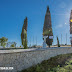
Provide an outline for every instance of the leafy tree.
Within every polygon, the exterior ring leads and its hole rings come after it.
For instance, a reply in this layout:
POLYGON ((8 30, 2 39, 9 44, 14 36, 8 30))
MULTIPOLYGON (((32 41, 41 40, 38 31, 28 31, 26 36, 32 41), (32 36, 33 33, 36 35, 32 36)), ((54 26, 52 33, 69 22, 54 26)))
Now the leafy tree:
POLYGON ((21 45, 20 46, 21 48, 21 45))
POLYGON ((15 48, 17 43, 15 42, 14 42, 14 43, 15 48))
POLYGON ((15 45, 13 44, 9 47, 15 47, 15 45))
POLYGON ((57 43, 58 47, 60 47, 59 40, 57 36, 57 43))
POLYGON ((34 48, 36 48, 36 45, 31 46, 34 48))
POLYGON ((1 38, 0 39, 1 46, 5 47, 7 43, 8 39, 8 38, 3 37, 1 38))
POLYGON ((16 47, 16 44, 18 43, 14 42, 7 42, 7 47, 16 47))

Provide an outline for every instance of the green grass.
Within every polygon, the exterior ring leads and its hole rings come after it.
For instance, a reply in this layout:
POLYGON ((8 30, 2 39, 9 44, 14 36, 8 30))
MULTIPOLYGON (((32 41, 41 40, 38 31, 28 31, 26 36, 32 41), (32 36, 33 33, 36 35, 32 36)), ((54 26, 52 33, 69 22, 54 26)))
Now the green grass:
POLYGON ((45 60, 39 64, 38 64, 27 69, 20 71, 23 72, 72 72, 72 54, 62 54, 64 55, 60 55, 53 57, 52 56, 49 60, 45 60))

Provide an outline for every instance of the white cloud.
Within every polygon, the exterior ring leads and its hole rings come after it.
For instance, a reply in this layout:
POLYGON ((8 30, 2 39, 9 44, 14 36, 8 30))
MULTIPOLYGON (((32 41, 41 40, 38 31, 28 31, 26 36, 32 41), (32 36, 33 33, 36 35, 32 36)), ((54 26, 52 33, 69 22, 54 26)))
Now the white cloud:
POLYGON ((56 27, 59 28, 64 27, 62 26, 64 25, 60 24, 56 27))
POLYGON ((55 26, 56 29, 61 28, 64 26, 61 24, 55 26))
POLYGON ((69 25, 68 21, 66 24, 65 22, 65 25, 69 25))
POLYGON ((66 22, 65 25, 67 24, 66 22))

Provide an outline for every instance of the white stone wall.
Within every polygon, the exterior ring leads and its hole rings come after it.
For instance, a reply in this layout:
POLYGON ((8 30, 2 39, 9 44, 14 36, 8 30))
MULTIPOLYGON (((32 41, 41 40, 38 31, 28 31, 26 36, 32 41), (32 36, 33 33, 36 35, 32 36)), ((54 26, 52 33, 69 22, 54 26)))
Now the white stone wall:
POLYGON ((72 48, 49 48, 47 49, 29 49, 23 50, 25 49, 19 50, 4 50, 2 51, 1 49, 0 54, 0 67, 14 67, 14 69, 10 71, 9 69, 9 71, 7 70, 3 71, 5 70, 0 70, 0 72, 15 72, 20 71, 29 67, 37 64, 43 62, 41 61, 46 60, 50 58, 51 57, 56 56, 62 54, 72 53, 72 48))

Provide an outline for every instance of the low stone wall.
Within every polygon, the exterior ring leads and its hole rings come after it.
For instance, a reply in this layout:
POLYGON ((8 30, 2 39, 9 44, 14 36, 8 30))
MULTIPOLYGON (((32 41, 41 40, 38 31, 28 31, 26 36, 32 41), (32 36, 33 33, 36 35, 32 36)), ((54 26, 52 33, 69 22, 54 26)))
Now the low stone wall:
MULTIPOLYGON (((72 48, 68 47, 70 48, 48 48, 42 49, 44 48, 40 49, 29 49, 23 50, 25 49, 15 50, 0 50, 0 67, 12 67, 15 69, 11 70, 11 72, 15 72, 20 71, 29 67, 37 64, 43 62, 41 61, 46 60, 50 58, 51 57, 52 57, 62 54, 72 53, 72 48)), ((4 70, 0 70, 0 72, 4 72, 4 70)), ((5 72, 9 72, 7 71, 9 70, 5 70, 5 72)), ((9 71, 10 72, 10 69, 9 71)))

